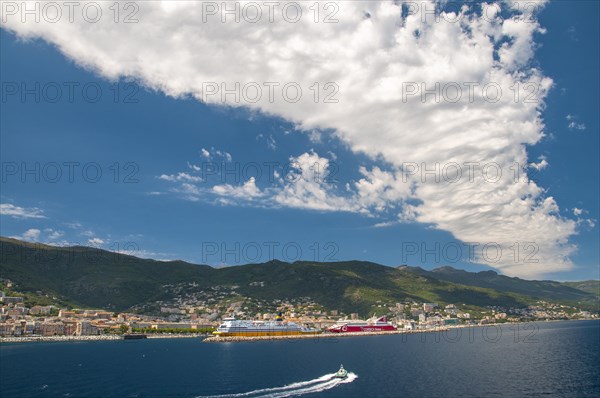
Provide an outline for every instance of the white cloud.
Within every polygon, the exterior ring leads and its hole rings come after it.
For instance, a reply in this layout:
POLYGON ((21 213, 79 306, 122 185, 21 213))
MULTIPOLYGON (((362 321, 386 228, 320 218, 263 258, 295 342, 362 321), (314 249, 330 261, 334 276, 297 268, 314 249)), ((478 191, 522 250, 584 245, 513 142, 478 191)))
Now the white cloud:
POLYGON ((100 246, 104 244, 106 242, 102 239, 97 237, 89 239, 88 239, 87 243, 93 246, 100 246))
POLYGON ((194 176, 184 172, 178 172, 180 173, 168 175, 164 174, 163 174, 158 177, 159 179, 172 182, 180 182, 184 181, 189 182, 201 182, 202 178, 198 176, 194 176))
POLYGON ((25 231, 22 235, 10 236, 10 238, 26 241, 35 242, 39 241, 39 239, 41 232, 39 229, 32 228, 25 231))
MULTIPOLYGON (((257 23, 221 23, 216 17, 207 23, 202 23, 202 4, 194 2, 140 2, 139 24, 114 24, 109 17, 96 24, 63 20, 56 23, 21 23, 17 16, 2 25, 24 38, 41 37, 54 44, 75 62, 108 78, 133 77, 148 86, 176 97, 191 95, 212 104, 222 104, 221 96, 207 96, 203 83, 218 82, 233 88, 236 82, 297 82, 306 92, 298 102, 272 101, 265 94, 255 103, 236 103, 230 95, 224 105, 245 107, 292 121, 316 143, 330 130, 353 151, 386 161, 393 171, 372 170, 357 187, 359 195, 350 199, 336 195, 332 188, 303 178, 297 184, 286 186, 274 196, 280 205, 325 210, 365 211, 365 206, 386 210, 389 201, 401 201, 400 219, 426 223, 453 234, 462 241, 482 240, 501 243, 535 241, 539 249, 539 265, 499 262, 488 264, 513 275, 534 276, 572 268, 568 255, 575 249, 568 241, 575 232, 575 223, 560 216, 557 203, 532 181, 513 179, 509 168, 515 164, 529 165, 525 146, 537 144, 545 135, 541 112, 552 81, 530 63, 535 51, 534 34, 545 32, 535 20, 525 21, 507 15, 483 18, 462 9, 459 24, 421 15, 402 16, 401 2, 339 1, 338 23, 314 23, 311 16, 293 24, 282 21, 271 23, 265 17, 257 23), (495 183, 487 183, 481 176, 483 166, 476 166, 473 181, 437 182, 411 176, 409 184, 397 184, 404 162, 428 165, 473 162, 498 164, 505 172, 495 183), (472 102, 466 88, 457 102, 403 95, 403 84, 412 82, 430 89, 436 85, 473 83, 477 94, 472 102), (336 82, 338 103, 315 102, 310 89, 316 83, 336 82), (512 88, 515 84, 536 86, 536 102, 515 100, 512 88), (482 86, 499 87, 504 95, 493 102, 482 96, 482 86), (417 200, 416 204, 403 203, 409 193, 417 200), (194 54, 207 54, 200 63, 194 54)), ((302 3, 303 15, 312 16, 311 2, 302 3)), ((479 5, 469 2, 468 9, 477 11, 479 5)))
POLYGON ((215 153, 218 156, 222 158, 227 162, 231 162, 232 160, 232 155, 226 151, 216 150, 215 153))
POLYGON ((541 159, 541 161, 537 163, 530 163, 530 167, 534 168, 535 170, 540 171, 546 168, 549 164, 546 159, 541 159))
POLYGON ((594 228, 596 225, 597 220, 588 218, 582 218, 583 215, 589 213, 589 211, 575 207, 575 208, 572 209, 573 214, 576 218, 576 220, 577 224, 586 227, 590 229, 594 228))
POLYGON ((282 206, 296 208, 324 211, 347 211, 354 212, 360 210, 358 204, 346 198, 335 193, 335 181, 331 172, 329 159, 321 157, 316 152, 312 151, 289 159, 292 167, 289 173, 279 180, 284 183, 282 188, 273 195, 274 202, 282 206))
POLYGON ((391 205, 400 203, 411 196, 411 185, 414 184, 400 175, 389 172, 383 171, 380 168, 376 167, 369 171, 365 168, 361 166, 360 172, 364 177, 355 184, 358 196, 358 202, 365 208, 373 208, 377 212, 383 211, 391 205))
POLYGON ((0 215, 9 216, 15 218, 19 218, 23 219, 30 218, 47 218, 43 214, 42 210, 38 208, 25 208, 17 206, 10 204, 0 204, 0 215))
MULTIPOLYGON (((229 153, 225 151, 219 150, 212 147, 210 151, 204 148, 202 148, 200 152, 200 156, 208 160, 212 160, 213 159, 213 155, 219 157, 223 158, 226 162, 231 162, 232 160, 232 155, 229 153)), ((199 170, 194 167, 189 165, 189 162, 188 165, 189 166, 193 168, 197 171, 199 170)))
POLYGON ((261 133, 256 136, 256 140, 259 141, 265 141, 268 148, 272 150, 276 150, 277 148, 277 143, 273 136, 272 135, 266 136, 264 136, 266 135, 261 133))
POLYGON ((377 223, 372 227, 379 228, 383 228, 392 226, 398 224, 397 222, 391 221, 386 221, 388 222, 383 222, 377 223))
POLYGON ((273 136, 272 135, 268 135, 270 136, 266 139, 267 146, 269 149, 276 150, 277 148, 277 144, 273 136))
POLYGON ((578 116, 577 116, 569 114, 565 117, 569 123, 568 124, 568 128, 571 130, 577 130, 581 131, 586 130, 586 125, 583 123, 578 122, 578 116))
POLYGON ((52 241, 55 241, 63 237, 64 235, 64 231, 54 230, 50 228, 48 228, 43 231, 47 234, 48 239, 52 241))
POLYGON ((71 222, 69 223, 65 223, 64 225, 71 229, 79 229, 83 228, 83 225, 81 223, 77 222, 71 222))
POLYGON ((65 246, 72 245, 75 243, 64 241, 66 240, 59 240, 65 236, 64 231, 52 229, 53 228, 45 228, 43 231, 39 229, 35 228, 31 228, 26 231, 21 235, 11 236, 11 238, 32 242, 41 243, 48 245, 57 246, 65 246))
POLYGON ((182 183, 181 186, 180 192, 184 193, 188 195, 188 199, 189 198, 191 197, 189 196, 200 195, 200 191, 197 187, 192 184, 186 183, 182 183))
POLYGON ((218 185, 213 187, 212 190, 215 194, 222 196, 245 199, 251 199, 263 196, 264 194, 257 188, 254 177, 250 177, 243 185, 239 186, 235 186, 228 184, 218 185))
POLYGON ((197 172, 201 170, 201 167, 198 166, 190 163, 191 162, 187 162, 188 168, 189 168, 194 171, 197 172))
POLYGON ((589 228, 594 228, 596 225, 596 220, 590 219, 585 219, 585 222, 589 228))
POLYGON ((333 211, 352 212, 373 215, 396 206, 401 202, 409 198, 411 194, 411 182, 403 182, 402 178, 395 174, 384 171, 377 167, 371 170, 361 167, 360 172, 364 177, 351 184, 347 184, 345 192, 340 192, 335 179, 336 169, 328 158, 322 157, 314 151, 310 151, 289 159, 289 169, 286 175, 282 177, 275 169, 274 176, 277 183, 262 190, 257 187, 255 179, 251 178, 241 186, 234 186, 229 184, 217 185, 212 188, 212 193, 229 199, 220 203, 231 205, 254 199, 256 204, 322 211, 333 211))
POLYGON ((578 123, 573 121, 568 124, 568 128, 572 130, 586 130, 586 125, 583 123, 578 123))

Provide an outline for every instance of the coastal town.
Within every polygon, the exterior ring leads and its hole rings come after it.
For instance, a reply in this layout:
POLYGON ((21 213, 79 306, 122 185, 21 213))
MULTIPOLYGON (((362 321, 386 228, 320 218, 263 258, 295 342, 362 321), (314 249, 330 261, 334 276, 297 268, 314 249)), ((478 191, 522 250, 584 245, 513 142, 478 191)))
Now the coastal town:
MULTIPOLYGON (((357 320, 361 318, 358 312, 345 313, 337 309, 327 309, 315 302, 309 297, 268 301, 244 297, 234 294, 231 287, 216 286, 167 302, 158 302, 134 308, 129 312, 115 312, 102 309, 64 308, 54 305, 30 305, 24 296, 10 296, 0 290, 0 338, 5 339, 60 336, 74 337, 93 336, 109 336, 116 337, 126 334, 171 335, 194 335, 211 333, 227 317, 252 320, 269 321, 274 319, 280 314, 287 320, 326 331, 342 319, 357 320)), ((493 324, 497 323, 557 320, 598 319, 598 314, 565 305, 541 301, 524 308, 487 307, 482 308, 458 304, 444 304, 408 301, 376 304, 369 315, 385 315, 398 330, 413 331, 425 331, 443 327, 493 324)))

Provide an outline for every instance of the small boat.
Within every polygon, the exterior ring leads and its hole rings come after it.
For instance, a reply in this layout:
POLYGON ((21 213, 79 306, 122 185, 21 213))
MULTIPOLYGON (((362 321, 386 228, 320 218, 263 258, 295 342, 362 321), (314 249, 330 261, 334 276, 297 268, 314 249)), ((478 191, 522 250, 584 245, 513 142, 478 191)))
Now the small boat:
POLYGON ((348 377, 348 373, 344 368, 342 364, 337 372, 334 377, 336 378, 343 379, 347 378, 348 377))
POLYGON ((124 334, 123 337, 124 340, 131 340, 146 339, 147 337, 147 335, 143 334, 124 334))

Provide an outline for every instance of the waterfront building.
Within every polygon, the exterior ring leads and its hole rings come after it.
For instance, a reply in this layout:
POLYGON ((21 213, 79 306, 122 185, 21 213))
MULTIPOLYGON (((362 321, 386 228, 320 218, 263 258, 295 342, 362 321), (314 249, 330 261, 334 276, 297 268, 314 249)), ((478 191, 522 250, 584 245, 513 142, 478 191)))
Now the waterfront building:
POLYGON ((95 335, 99 334, 98 328, 88 321, 79 321, 78 323, 77 321, 76 335, 80 336, 89 335, 95 335))

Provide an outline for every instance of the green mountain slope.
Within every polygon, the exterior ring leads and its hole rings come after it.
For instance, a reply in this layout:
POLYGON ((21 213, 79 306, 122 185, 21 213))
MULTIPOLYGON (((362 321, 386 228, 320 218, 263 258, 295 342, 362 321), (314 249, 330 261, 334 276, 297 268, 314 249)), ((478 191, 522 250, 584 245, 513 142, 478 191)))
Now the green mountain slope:
POLYGON ((399 268, 419 275, 426 276, 439 280, 471 286, 493 289, 498 291, 515 293, 531 297, 542 300, 555 301, 580 304, 597 304, 599 295, 592 291, 578 288, 576 284, 583 284, 583 286, 593 286, 589 282, 599 282, 595 281, 582 282, 564 283, 546 280, 526 280, 515 277, 510 277, 499 274, 493 271, 469 272, 447 266, 428 271, 418 267, 400 266, 399 268))
POLYGON ((563 282, 562 284, 582 291, 594 294, 596 297, 600 298, 600 280, 586 280, 588 281, 567 282, 563 282))
POLYGON ((170 262, 163 262, 148 260, 88 247, 58 247, 27 243, 7 238, 0 238, 0 277, 15 282, 22 291, 40 291, 53 294, 66 301, 88 307, 119 309, 125 309, 137 303, 144 302, 161 296, 160 285, 185 281, 203 280, 207 274, 214 272, 211 267, 190 264, 178 261, 170 262))
POLYGON ((266 300, 308 297, 327 308, 363 314, 371 313, 379 304, 390 304, 411 299, 422 302, 459 303, 480 307, 490 305, 517 307, 528 305, 541 297, 549 300, 592 305, 598 302, 594 294, 555 282, 515 280, 495 274, 458 272, 426 271, 409 267, 394 268, 368 262, 356 261, 328 263, 302 262, 288 263, 277 261, 216 269, 206 265, 197 265, 179 261, 164 262, 140 258, 87 247, 68 247, 64 248, 28 243, 0 237, 0 278, 12 280, 22 292, 42 292, 78 306, 123 310, 145 303, 173 298, 174 289, 164 289, 165 285, 187 284, 187 289, 198 290, 214 286, 237 286, 236 291, 243 296, 266 300))

